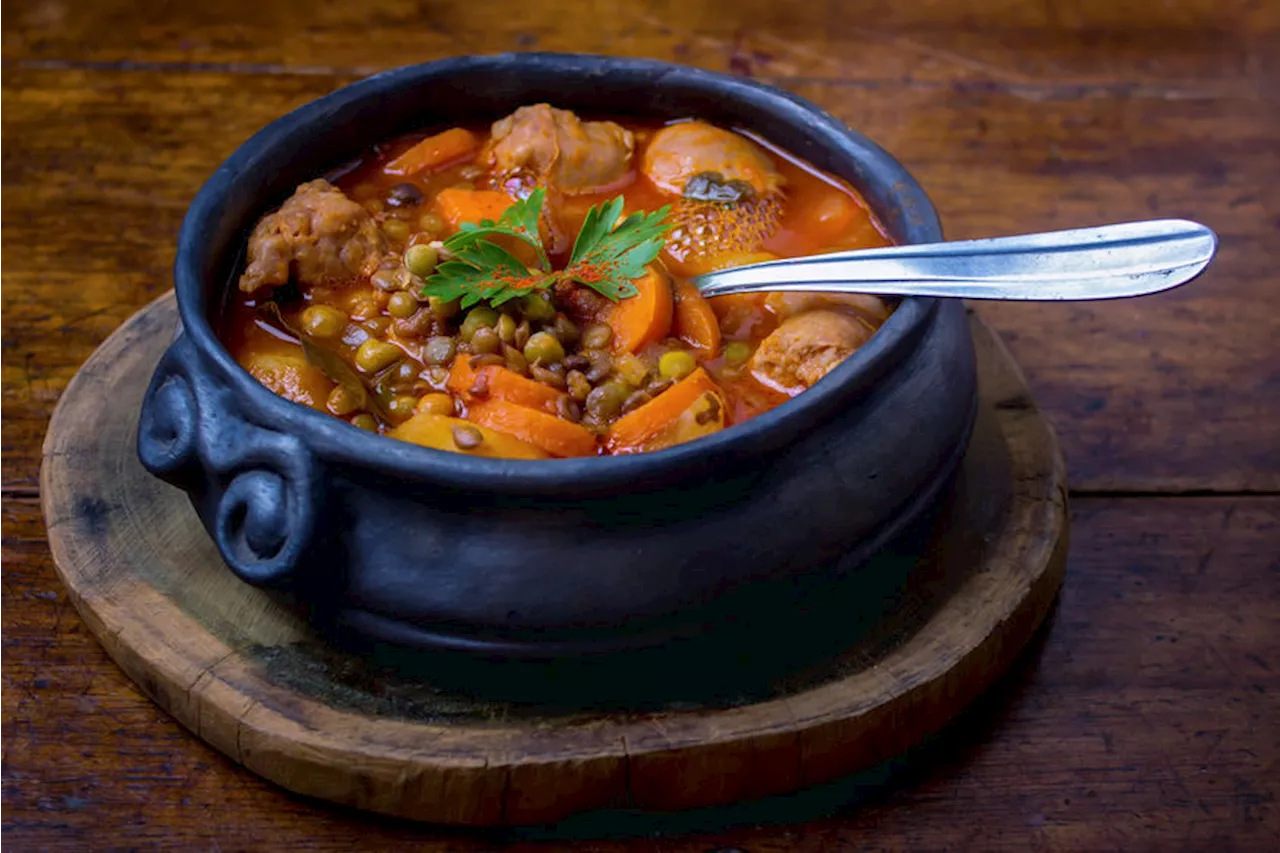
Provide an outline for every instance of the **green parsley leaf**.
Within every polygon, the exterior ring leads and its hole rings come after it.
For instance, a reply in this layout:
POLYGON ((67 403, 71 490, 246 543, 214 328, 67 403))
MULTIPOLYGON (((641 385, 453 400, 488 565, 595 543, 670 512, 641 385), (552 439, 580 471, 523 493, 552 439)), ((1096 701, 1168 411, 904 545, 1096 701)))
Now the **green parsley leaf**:
POLYGON ((664 220, 669 212, 669 206, 650 213, 634 212, 618 223, 625 202, 620 195, 600 208, 591 207, 576 240, 569 264, 561 274, 563 278, 577 281, 590 287, 615 302, 622 298, 634 296, 637 291, 632 281, 644 275, 646 265, 653 261, 661 251, 666 233, 670 227, 664 220))
POLYGON ((449 301, 460 299, 460 306, 465 309, 485 299, 495 306, 499 305, 530 290, 545 286, 546 275, 528 267, 500 245, 486 240, 478 240, 455 253, 455 258, 439 264, 435 273, 427 280, 424 293, 449 301))
POLYGON ((491 235, 505 235, 521 240, 534 248, 537 253, 539 264, 544 272, 551 272, 551 267, 540 238, 539 223, 546 190, 537 188, 525 199, 516 201, 513 205, 505 210, 496 223, 490 220, 483 220, 479 223, 461 223, 459 231, 444 242, 444 247, 456 255, 491 235))
POLYGON ((547 288, 559 281, 579 281, 615 302, 638 293, 632 280, 644 275, 646 266, 658 256, 670 226, 663 222, 670 209, 665 207, 650 214, 636 212, 619 221, 625 200, 621 197, 589 210, 575 242, 570 262, 563 271, 553 272, 537 230, 546 193, 541 187, 506 210, 497 222, 463 223, 458 232, 442 243, 451 258, 437 265, 435 273, 426 280, 422 293, 448 301, 459 299, 463 309, 485 300, 495 306, 534 290, 547 288), (530 268, 503 247, 486 238, 501 235, 519 239, 536 249, 539 268, 530 268))

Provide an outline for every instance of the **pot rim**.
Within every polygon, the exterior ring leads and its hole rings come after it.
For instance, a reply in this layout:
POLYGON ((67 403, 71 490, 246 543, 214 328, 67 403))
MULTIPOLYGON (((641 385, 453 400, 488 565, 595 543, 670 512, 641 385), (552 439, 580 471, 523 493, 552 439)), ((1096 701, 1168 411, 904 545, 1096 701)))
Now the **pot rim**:
MULTIPOLYGON (((806 99, 760 82, 662 61, 579 54, 534 52, 460 56, 389 70, 350 84, 279 117, 247 140, 223 163, 198 192, 182 224, 174 272, 182 328, 204 361, 247 406, 249 416, 297 435, 320 459, 405 480, 494 494, 575 496, 627 484, 637 486, 695 472, 719 458, 751 456, 779 449, 867 392, 917 343, 938 308, 938 299, 907 296, 871 339, 813 387, 769 411, 713 435, 670 448, 640 454, 541 460, 516 460, 476 457, 419 446, 370 433, 329 415, 279 397, 257 381, 231 357, 209 323, 205 283, 201 273, 209 248, 206 235, 214 232, 227 194, 266 151, 304 143, 311 129, 351 103, 376 100, 399 88, 481 72, 519 74, 521 67, 554 65, 563 75, 598 75, 621 72, 651 78, 655 89, 670 84, 754 102, 779 123, 804 126, 851 168, 841 175, 867 196, 869 186, 882 185, 893 206, 905 215, 897 240, 908 243, 942 240, 941 227, 934 206, 916 180, 888 152, 806 99), (869 180, 857 182, 849 174, 856 164, 869 180)), ((250 224, 242 224, 239 243, 223 251, 241 252, 250 224)), ((234 279, 212 284, 208 292, 223 293, 234 279)), ((872 209, 885 221, 883 205, 872 209)))

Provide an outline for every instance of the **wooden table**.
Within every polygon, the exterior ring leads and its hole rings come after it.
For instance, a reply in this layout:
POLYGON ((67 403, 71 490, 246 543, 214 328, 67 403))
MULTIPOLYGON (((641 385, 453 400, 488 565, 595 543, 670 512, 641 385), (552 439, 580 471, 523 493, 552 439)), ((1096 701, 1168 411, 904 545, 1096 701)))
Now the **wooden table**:
POLYGON ((179 219, 199 185, 247 135, 291 108, 378 69, 459 53, 522 49, 571 50, 658 57, 761 78, 809 97, 894 151, 930 191, 953 238, 1162 216, 1200 218, 1222 235, 1220 258, 1197 284, 1162 296, 1119 304, 981 307, 1004 335, 1062 436, 1073 485, 1073 545, 1057 616, 1004 684, 925 751, 875 773, 792 800, 725 812, 561 829, 593 850, 1072 849, 1280 850, 1280 279, 1280 5, 1237 0, 1134 3, 973 0, 794 5, 770 0, 632 3, 475 2, 322 4, 292 0, 180 4, 160 0, 14 1, 4 17, 3 316, 3 830, 13 849, 148 847, 374 849, 415 843, 428 850, 564 849, 544 833, 492 835, 392 823, 291 797, 220 757, 160 712, 114 667, 67 602, 47 551, 36 491, 40 440, 59 393, 91 350, 134 311, 167 289, 179 219))

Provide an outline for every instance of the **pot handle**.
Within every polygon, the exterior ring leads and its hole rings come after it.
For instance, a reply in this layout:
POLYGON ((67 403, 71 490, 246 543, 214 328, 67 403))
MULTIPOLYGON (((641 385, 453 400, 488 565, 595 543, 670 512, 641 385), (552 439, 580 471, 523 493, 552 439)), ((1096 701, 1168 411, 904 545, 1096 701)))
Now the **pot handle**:
POLYGON ((287 586, 311 544, 324 493, 321 474, 311 453, 299 438, 249 422, 240 415, 232 394, 201 368, 199 353, 186 335, 180 335, 161 358, 143 401, 137 439, 138 456, 144 467, 158 477, 191 493, 206 510, 212 497, 218 498, 212 512, 201 515, 227 565, 244 581, 263 587, 287 586))

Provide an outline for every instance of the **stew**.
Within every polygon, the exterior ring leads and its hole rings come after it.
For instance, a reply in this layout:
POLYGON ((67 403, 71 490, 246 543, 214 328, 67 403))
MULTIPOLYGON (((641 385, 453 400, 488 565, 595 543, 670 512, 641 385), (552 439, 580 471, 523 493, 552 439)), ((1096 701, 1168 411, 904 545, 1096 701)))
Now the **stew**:
POLYGON ((696 439, 765 412, 809 388, 871 337, 892 309, 877 297, 782 293, 704 298, 688 281, 697 273, 774 258, 888 244, 882 227, 853 188, 756 136, 689 119, 664 125, 584 119, 540 103, 521 108, 487 128, 457 127, 390 140, 325 178, 310 181, 257 223, 221 332, 235 359, 275 394, 393 438, 453 452, 504 458, 572 457, 649 451, 696 439))

